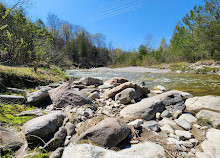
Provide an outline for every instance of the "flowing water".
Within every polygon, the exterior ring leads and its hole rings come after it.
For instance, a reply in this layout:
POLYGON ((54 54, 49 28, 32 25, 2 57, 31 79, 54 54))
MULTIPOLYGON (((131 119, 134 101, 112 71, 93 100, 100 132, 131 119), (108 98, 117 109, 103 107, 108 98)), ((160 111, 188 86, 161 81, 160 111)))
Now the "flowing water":
POLYGON ((133 67, 129 68, 119 68, 115 69, 105 68, 101 68, 85 70, 69 70, 66 72, 67 76, 68 76, 76 78, 86 77, 84 76, 96 77, 105 81, 111 78, 116 77, 123 77, 129 80, 130 81, 138 82, 142 82, 144 81, 149 88, 152 88, 157 85, 162 85, 166 87, 168 89, 172 89, 184 91, 188 92, 194 95, 195 96, 212 95, 216 95, 220 96, 220 75, 187 74, 180 74, 172 73, 167 70, 160 70, 147 68, 137 67, 133 67))

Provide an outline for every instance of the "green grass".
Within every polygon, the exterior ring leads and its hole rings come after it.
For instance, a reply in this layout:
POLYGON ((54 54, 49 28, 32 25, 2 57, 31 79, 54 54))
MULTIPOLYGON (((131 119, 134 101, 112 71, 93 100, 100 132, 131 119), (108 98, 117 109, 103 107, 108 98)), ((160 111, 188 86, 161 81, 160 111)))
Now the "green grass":
POLYGON ((25 116, 19 117, 15 115, 23 111, 35 109, 31 107, 27 107, 20 105, 6 105, 0 104, 0 125, 5 126, 21 126, 26 122, 29 120, 34 118, 34 116, 25 116))
POLYGON ((34 72, 34 69, 29 67, 18 67, 6 66, 0 65, 0 73, 2 73, 10 75, 15 75, 21 77, 26 77, 31 78, 35 80, 42 80, 50 82, 55 82, 67 80, 66 79, 65 73, 62 70, 61 68, 54 66, 50 66, 50 68, 38 68, 37 72, 34 72))

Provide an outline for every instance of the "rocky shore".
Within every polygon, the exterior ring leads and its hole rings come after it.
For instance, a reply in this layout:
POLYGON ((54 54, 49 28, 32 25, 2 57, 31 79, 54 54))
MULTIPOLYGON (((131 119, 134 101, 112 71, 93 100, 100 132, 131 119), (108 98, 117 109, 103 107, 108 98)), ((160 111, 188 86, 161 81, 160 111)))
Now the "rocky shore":
MULTIPOLYGON (((159 85, 153 89, 148 89, 144 82, 140 83, 133 83, 124 78, 118 77, 113 78, 105 82, 99 79, 90 77, 84 77, 72 83, 61 83, 51 84, 47 86, 39 87, 33 92, 26 91, 26 96, 6 95, 0 95, 0 100, 2 103, 13 104, 35 105, 36 109, 21 112, 16 116, 36 116, 24 124, 19 132, 9 127, 0 126, 0 156, 6 155, 9 151, 13 151, 11 157, 21 158, 22 157, 35 157, 39 151, 43 153, 48 153, 49 158, 78 158, 82 157, 91 158, 149 158, 156 157, 160 158, 165 157, 172 158, 177 157, 212 158, 216 158, 220 157, 220 96, 207 96, 197 97, 185 92, 174 90, 168 90, 164 87, 159 85)), ((10 89, 18 91, 20 89, 10 89)))

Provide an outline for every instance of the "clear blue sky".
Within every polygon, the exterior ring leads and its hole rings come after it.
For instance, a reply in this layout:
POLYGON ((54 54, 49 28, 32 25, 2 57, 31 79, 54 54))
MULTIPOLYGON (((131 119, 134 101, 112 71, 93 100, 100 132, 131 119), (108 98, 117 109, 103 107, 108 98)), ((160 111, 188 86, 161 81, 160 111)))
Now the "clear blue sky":
MULTIPOLYGON (((198 5, 203 4, 203 0, 61 0, 32 0, 33 2, 32 7, 27 10, 29 17, 34 21, 39 18, 43 20, 46 24, 46 18, 48 13, 52 13, 56 14, 60 18, 69 22, 74 25, 79 25, 85 28, 92 34, 97 33, 101 33, 105 34, 108 42, 111 41, 113 42, 113 46, 128 50, 129 49, 138 48, 144 41, 146 34, 151 34, 153 37, 152 45, 155 49, 159 46, 160 40, 164 37, 169 41, 172 36, 174 28, 178 21, 181 21, 182 17, 187 13, 193 8, 196 3, 198 5)), ((16 3, 16 0, 3 0, 3 1, 16 3)))

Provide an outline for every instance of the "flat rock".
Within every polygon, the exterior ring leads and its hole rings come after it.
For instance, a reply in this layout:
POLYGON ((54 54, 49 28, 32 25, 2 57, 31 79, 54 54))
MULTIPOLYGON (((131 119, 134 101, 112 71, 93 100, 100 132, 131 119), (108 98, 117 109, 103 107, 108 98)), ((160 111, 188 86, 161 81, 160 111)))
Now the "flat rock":
POLYGON ((136 89, 132 88, 128 88, 124 89, 124 90, 120 92, 115 95, 115 101, 116 101, 122 104, 126 104, 130 102, 134 99, 134 100, 139 98, 143 95, 136 89))
POLYGON ((206 134, 206 137, 209 142, 215 144, 220 145, 220 130, 212 128, 208 130, 206 134))
MULTIPOLYGON (((183 98, 181 94, 183 93, 181 91, 180 93, 177 91, 170 91, 162 94, 147 98, 143 99, 139 102, 135 104, 128 105, 120 112, 120 116, 128 120, 139 119, 150 120, 155 116, 157 112, 162 112, 166 109, 170 111, 183 110, 185 109, 185 106, 183 98)), ((124 84, 120 85, 121 86, 124 84)))
POLYGON ((32 109, 34 110, 30 110, 24 111, 18 114, 15 115, 17 116, 43 116, 44 115, 42 110, 40 109, 32 109))
POLYGON ((1 103, 14 104, 23 104, 25 102, 25 98, 23 96, 11 95, 0 95, 0 101, 1 103))
POLYGON ((58 148, 51 154, 49 158, 61 158, 63 153, 64 149, 63 147, 60 147, 58 148))
POLYGON ((206 140, 202 142, 201 146, 204 152, 212 158, 219 158, 220 156, 220 145, 216 144, 214 144, 206 140))
POLYGON ((100 122, 96 125, 92 127, 80 135, 74 142, 76 142, 76 143, 83 139, 88 139, 97 144, 103 147, 114 147, 123 140, 130 134, 130 130, 126 124, 125 122, 116 118, 106 118, 106 119, 100 122))
POLYGON ((198 112, 196 116, 198 118, 199 118, 210 121, 210 123, 211 123, 213 127, 218 128, 216 127, 220 127, 220 114, 219 112, 215 112, 206 110, 202 110, 198 112))
POLYGON ((197 112, 201 110, 208 110, 213 111, 220 112, 220 96, 204 96, 202 97, 196 97, 188 99, 187 99, 185 103, 186 105, 187 110, 192 111, 193 111, 197 112))
POLYGON ((143 123, 142 127, 146 129, 148 129, 156 132, 159 131, 160 128, 159 127, 157 121, 155 121, 151 120, 153 121, 148 121, 143 123))
POLYGON ((168 118, 163 118, 162 120, 158 122, 158 125, 163 126, 167 124, 171 126, 172 127, 176 127, 177 126, 176 122, 168 118))
POLYGON ((90 85, 102 85, 103 84, 103 80, 97 79, 99 78, 87 77, 83 77, 78 81, 81 82, 85 85, 89 86, 90 85))
POLYGON ((197 118, 190 114, 183 114, 178 118, 180 119, 184 120, 183 119, 190 123, 191 124, 196 122, 197 120, 197 118))
POLYGON ((192 134, 191 133, 187 131, 175 130, 175 134, 181 138, 182 140, 183 138, 183 140, 192 138, 192 134))
POLYGON ((94 92, 92 93, 87 97, 91 100, 100 99, 100 94, 98 92, 94 92))
POLYGON ((174 131, 170 125, 167 124, 165 125, 161 127, 160 126, 161 131, 165 132, 166 133, 172 133, 173 135, 174 131))
POLYGON ((124 78, 120 77, 115 77, 111 79, 106 81, 105 83, 104 81, 104 85, 111 85, 115 87, 120 85, 121 84, 126 83, 124 82, 128 82, 128 80, 124 78))
POLYGON ((184 129, 186 130, 190 130, 192 128, 190 123, 185 120, 180 119, 176 119, 175 121, 177 125, 178 125, 184 129))
POLYGON ((198 151, 198 152, 195 153, 196 158, 209 158, 211 157, 207 154, 203 152, 198 151))
POLYGON ((128 126, 131 126, 135 128, 139 128, 143 123, 143 120, 142 119, 138 119, 133 121, 129 123, 128 122, 128 126))

